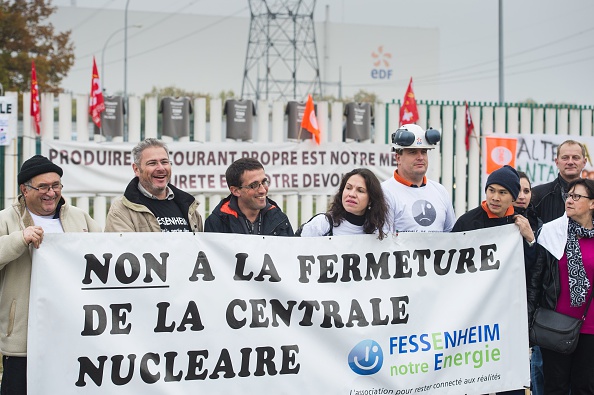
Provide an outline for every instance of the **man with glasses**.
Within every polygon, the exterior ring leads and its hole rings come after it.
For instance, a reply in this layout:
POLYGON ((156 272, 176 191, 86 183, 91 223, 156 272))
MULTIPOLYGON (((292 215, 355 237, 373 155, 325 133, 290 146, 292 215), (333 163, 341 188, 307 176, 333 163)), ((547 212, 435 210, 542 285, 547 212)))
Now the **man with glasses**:
POLYGON ((381 183, 388 206, 388 216, 386 233, 396 233, 400 231, 439 232, 450 232, 456 220, 450 196, 442 185, 426 178, 428 167, 428 150, 435 148, 440 140, 440 132, 431 128, 426 131, 416 124, 405 124, 392 134, 392 149, 395 153, 397 166, 393 176, 381 183))
POLYGON ((265 173, 263 166, 258 160, 251 158, 241 158, 232 163, 226 171, 226 181, 231 193, 217 205, 205 222, 205 232, 285 236, 294 236, 293 230, 287 217, 275 202, 267 197, 270 182, 265 173))
MULTIPOLYGON (((0 212, 0 277, 2 281, 0 288, 0 352, 2 356, 4 370, 1 389, 3 395, 26 394, 27 334, 29 298, 32 264, 31 249, 40 247, 45 233, 88 232, 101 232, 101 227, 85 212, 66 203, 61 194, 63 170, 44 156, 36 155, 23 163, 17 177, 20 193, 13 204, 0 212)), ((60 270, 58 262, 47 262, 56 265, 56 270, 60 270)))
POLYGON ((132 153, 134 162, 132 166, 135 176, 128 185, 123 195, 115 199, 112 203, 106 219, 105 232, 201 232, 203 228, 202 218, 198 211, 198 201, 191 195, 177 188, 170 183, 172 168, 167 147, 162 141, 152 138, 148 138, 134 146, 132 153))

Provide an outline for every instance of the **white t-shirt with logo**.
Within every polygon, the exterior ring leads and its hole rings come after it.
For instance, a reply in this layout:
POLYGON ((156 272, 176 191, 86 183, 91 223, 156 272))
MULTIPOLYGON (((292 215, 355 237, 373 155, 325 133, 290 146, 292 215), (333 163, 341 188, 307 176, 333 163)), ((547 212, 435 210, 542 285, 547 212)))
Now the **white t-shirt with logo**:
POLYGON ((408 231, 427 232, 450 232, 455 223, 456 219, 450 197, 445 188, 440 184, 431 180, 427 180, 427 185, 420 187, 410 187, 399 182, 392 177, 381 183, 388 207, 388 216, 385 232, 392 233, 408 231))

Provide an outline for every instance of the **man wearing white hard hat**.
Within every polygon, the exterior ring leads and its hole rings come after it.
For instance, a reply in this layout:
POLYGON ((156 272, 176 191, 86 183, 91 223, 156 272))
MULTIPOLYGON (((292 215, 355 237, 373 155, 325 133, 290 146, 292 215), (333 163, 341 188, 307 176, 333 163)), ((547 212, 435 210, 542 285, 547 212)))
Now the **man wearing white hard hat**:
POLYGON ((426 131, 416 124, 405 124, 392 134, 392 148, 396 156, 397 168, 394 172, 394 176, 384 181, 382 186, 389 210, 389 216, 386 231, 394 233, 402 231, 437 232, 450 232, 456 220, 450 196, 442 185, 434 181, 427 179, 426 174, 428 167, 428 149, 435 149, 440 140, 440 131, 430 128, 426 131))

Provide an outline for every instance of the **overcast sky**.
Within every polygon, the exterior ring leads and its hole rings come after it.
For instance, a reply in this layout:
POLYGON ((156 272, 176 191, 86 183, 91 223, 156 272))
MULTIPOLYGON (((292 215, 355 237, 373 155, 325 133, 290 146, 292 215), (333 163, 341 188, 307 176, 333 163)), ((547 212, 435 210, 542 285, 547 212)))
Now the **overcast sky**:
MULTIPOLYGON (((532 99, 540 103, 562 103, 588 105, 594 105, 594 0, 503 0, 504 54, 504 100, 510 103, 532 99)), ((369 25, 422 27, 440 29, 439 75, 414 75, 415 88, 438 84, 440 97, 420 98, 430 100, 462 100, 495 102, 499 100, 498 55, 498 0, 317 0, 314 19, 321 21, 325 19, 326 5, 329 5, 329 20, 336 23, 357 23, 369 25)), ((129 0, 129 10, 218 15, 249 16, 248 0, 129 0)), ((119 9, 125 9, 126 0, 53 0, 54 5, 119 9)), ((171 81, 180 87, 183 82, 171 81)), ((115 29, 121 21, 114 21, 115 29)))

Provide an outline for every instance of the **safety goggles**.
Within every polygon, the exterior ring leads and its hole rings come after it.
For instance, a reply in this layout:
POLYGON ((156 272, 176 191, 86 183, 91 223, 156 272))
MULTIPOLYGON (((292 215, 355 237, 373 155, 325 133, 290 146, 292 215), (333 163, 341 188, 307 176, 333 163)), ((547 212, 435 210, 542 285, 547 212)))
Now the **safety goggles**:
MULTIPOLYGON (((415 134, 407 129, 401 128, 392 134, 392 143, 397 145, 401 147, 409 147, 414 143, 417 138, 415 134)), ((425 141, 430 145, 436 145, 440 140, 440 134, 438 130, 432 129, 431 127, 425 131, 425 141)))

